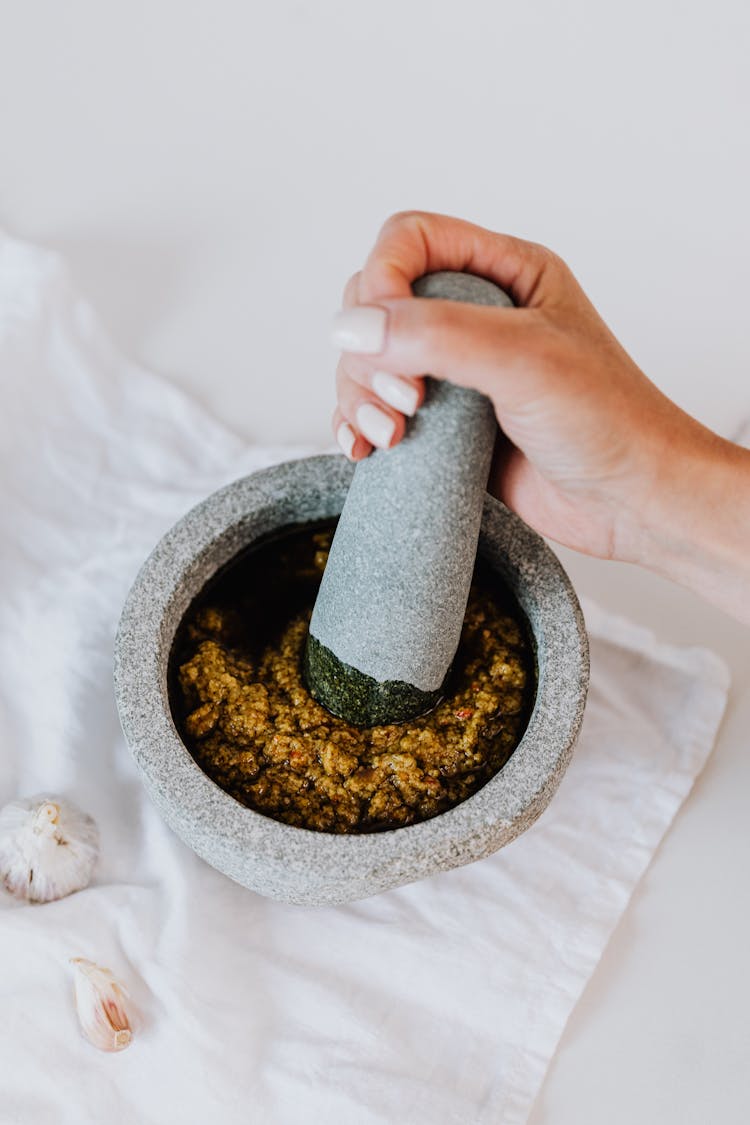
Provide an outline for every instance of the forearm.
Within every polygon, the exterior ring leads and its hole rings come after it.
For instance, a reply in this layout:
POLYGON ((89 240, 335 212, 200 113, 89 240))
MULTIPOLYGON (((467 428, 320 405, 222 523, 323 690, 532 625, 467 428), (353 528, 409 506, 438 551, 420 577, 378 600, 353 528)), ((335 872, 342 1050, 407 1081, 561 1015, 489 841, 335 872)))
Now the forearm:
POLYGON ((691 589, 732 616, 750 624, 750 451, 725 440, 700 426, 687 452, 681 456, 666 453, 654 502, 650 507, 641 530, 639 560, 642 565, 691 589))

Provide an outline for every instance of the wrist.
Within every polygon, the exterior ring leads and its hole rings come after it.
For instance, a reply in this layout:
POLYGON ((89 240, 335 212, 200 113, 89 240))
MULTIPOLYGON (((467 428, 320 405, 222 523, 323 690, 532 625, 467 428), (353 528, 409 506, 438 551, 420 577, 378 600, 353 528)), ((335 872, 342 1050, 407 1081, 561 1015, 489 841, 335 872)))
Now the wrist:
POLYGON ((727 441, 691 420, 692 424, 682 441, 659 450, 653 484, 640 526, 634 561, 689 588, 735 617, 750 623, 750 451, 727 441))

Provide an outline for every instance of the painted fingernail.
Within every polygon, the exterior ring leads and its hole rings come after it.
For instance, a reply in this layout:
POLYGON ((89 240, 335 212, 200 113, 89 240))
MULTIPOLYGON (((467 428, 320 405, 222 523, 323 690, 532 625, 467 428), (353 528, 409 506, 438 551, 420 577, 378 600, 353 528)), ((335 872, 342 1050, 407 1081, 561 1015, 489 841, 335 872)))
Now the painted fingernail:
POLYGON ((418 391, 414 385, 388 372, 377 371, 372 374, 371 384, 374 391, 382 400, 402 413, 411 416, 416 412, 418 400, 418 391))
POLYGON ((364 353, 377 353, 383 350, 386 332, 387 310, 376 306, 356 306, 351 308, 341 310, 334 316, 331 334, 331 340, 334 346, 346 351, 364 353))
POLYGON ((346 422, 342 422, 338 427, 336 431, 336 437, 337 441, 347 458, 351 459, 354 445, 356 440, 356 435, 352 427, 346 422))
POLYGON ((356 415, 357 425, 361 432, 373 445, 383 448, 388 447, 395 431, 395 421, 387 414, 372 403, 363 403, 357 408, 356 415))

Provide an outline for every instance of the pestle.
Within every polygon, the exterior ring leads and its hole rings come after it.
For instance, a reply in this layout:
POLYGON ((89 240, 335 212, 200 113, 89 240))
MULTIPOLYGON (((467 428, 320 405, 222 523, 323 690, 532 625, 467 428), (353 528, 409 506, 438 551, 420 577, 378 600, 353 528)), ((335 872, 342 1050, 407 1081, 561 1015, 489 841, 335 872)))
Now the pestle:
MULTIPOLYGON (((359 727, 407 721, 433 708, 441 698, 459 642, 475 562, 483 505, 497 427, 493 406, 484 394, 427 376, 425 401, 410 422, 402 442, 388 450, 376 450, 357 464, 332 543, 312 615, 304 658, 304 675, 309 692, 333 714, 359 727)), ((413 295, 508 307, 514 304, 504 291, 489 280, 464 272, 440 271, 418 277, 412 284, 413 295)))

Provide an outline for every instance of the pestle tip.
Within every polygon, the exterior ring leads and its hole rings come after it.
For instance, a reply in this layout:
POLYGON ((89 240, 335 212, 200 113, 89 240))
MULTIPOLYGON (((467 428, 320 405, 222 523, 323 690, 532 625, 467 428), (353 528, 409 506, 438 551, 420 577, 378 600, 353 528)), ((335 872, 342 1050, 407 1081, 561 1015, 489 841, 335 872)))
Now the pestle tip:
POLYGON ((310 694, 333 715, 357 727, 368 727, 387 724, 396 724, 416 718, 432 710, 443 696, 444 684, 436 691, 428 692, 401 681, 380 681, 343 662, 309 632, 303 660, 303 679, 310 694))

